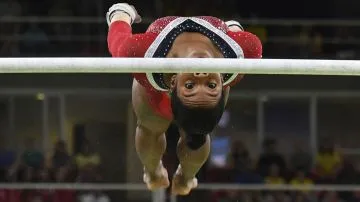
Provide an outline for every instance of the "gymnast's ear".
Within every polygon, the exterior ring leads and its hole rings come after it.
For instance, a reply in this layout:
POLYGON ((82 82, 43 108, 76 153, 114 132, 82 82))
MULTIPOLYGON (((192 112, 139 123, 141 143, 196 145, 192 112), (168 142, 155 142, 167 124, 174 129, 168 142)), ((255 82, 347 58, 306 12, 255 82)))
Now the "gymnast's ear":
POLYGON ((171 90, 175 88, 176 84, 176 76, 178 75, 174 74, 171 78, 170 81, 170 88, 171 90))

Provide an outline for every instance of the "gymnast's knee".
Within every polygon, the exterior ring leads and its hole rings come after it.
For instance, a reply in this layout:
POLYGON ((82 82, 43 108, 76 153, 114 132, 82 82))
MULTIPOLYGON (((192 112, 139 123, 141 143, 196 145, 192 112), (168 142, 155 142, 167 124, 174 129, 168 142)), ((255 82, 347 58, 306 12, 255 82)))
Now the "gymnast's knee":
POLYGON ((144 126, 145 125, 138 125, 136 129, 136 135, 140 135, 146 137, 144 136, 151 138, 156 138, 162 136, 160 135, 164 135, 164 131, 158 130, 155 129, 155 131, 153 128, 144 126))
POLYGON ((186 137, 186 144, 189 148, 193 150, 197 150, 203 146, 206 142, 208 135, 209 134, 187 134, 186 137))

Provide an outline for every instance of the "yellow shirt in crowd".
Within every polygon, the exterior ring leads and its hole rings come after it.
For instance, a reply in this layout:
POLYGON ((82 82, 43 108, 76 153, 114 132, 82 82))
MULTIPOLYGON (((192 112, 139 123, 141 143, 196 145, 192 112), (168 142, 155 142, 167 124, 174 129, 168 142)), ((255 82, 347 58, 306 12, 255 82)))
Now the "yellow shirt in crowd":
POLYGON ((79 155, 76 155, 76 163, 79 168, 83 168, 85 166, 89 164, 95 165, 99 165, 100 163, 100 156, 97 154, 95 154, 87 156, 81 154, 77 154, 79 155))
MULTIPOLYGON (((290 183, 291 185, 296 186, 304 186, 308 185, 309 186, 313 185, 313 181, 311 179, 307 178, 300 180, 302 179, 299 179, 295 178, 291 180, 290 183)), ((307 192, 311 190, 309 189, 302 189, 303 192, 307 192)))
POLYGON ((266 183, 269 184, 285 184, 285 180, 281 177, 266 177, 265 180, 266 183))
POLYGON ((321 154, 321 153, 316 156, 316 163, 321 169, 319 174, 322 175, 329 175, 333 174, 333 171, 334 167, 341 163, 341 157, 339 153, 337 152, 332 153, 334 154, 321 154))

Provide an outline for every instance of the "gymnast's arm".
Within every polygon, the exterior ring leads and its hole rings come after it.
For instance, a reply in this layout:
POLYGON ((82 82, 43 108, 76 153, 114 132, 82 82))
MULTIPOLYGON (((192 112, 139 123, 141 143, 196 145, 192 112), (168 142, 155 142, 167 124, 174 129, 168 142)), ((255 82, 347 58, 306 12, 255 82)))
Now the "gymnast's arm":
POLYGON ((243 51, 244 55, 245 58, 249 58, 258 59, 262 58, 262 44, 259 38, 255 35, 249 32, 244 31, 236 32, 229 31, 228 34, 229 36, 239 44, 243 51))
MULTIPOLYGON (((262 44, 259 38, 255 35, 249 32, 243 31, 239 29, 240 30, 232 29, 235 31, 231 31, 231 29, 229 30, 227 34, 234 40, 239 44, 242 49, 244 54, 244 58, 262 59, 262 44)), ((239 82, 243 77, 244 76, 243 74, 239 74, 228 86, 233 86, 239 82)))
MULTIPOLYGON (((133 34, 132 31, 131 25, 133 22, 137 23, 141 21, 141 17, 137 13, 134 7, 127 4, 123 4, 119 3, 121 4, 116 4, 111 7, 107 15, 107 19, 109 26, 108 39, 107 37, 109 51, 113 57, 143 57, 147 48, 146 47, 151 40, 140 40, 146 37, 150 38, 149 34, 133 34), (115 9, 120 9, 127 10, 127 12, 120 11, 112 13, 115 9)), ((145 73, 133 73, 134 78, 143 86, 147 89, 154 89, 150 83, 147 78, 145 73)))
POLYGON ((114 15, 111 19, 109 27, 108 36, 107 38, 108 46, 109 51, 113 57, 128 57, 128 52, 124 46, 128 45, 128 41, 132 36, 131 19, 129 15, 123 12, 119 12, 114 15))

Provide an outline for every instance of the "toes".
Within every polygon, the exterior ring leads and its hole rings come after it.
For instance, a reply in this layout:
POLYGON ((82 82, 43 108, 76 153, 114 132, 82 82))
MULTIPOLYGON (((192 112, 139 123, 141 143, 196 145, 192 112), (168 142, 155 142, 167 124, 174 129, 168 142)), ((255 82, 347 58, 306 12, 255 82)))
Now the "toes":
POLYGON ((170 186, 170 183, 168 177, 168 173, 166 169, 165 168, 161 168, 161 170, 159 170, 158 174, 154 176, 150 176, 148 172, 147 174, 146 171, 143 176, 143 180, 149 190, 153 190, 162 188, 166 188, 170 186))
POLYGON ((198 182, 197 178, 194 178, 183 184, 182 183, 181 184, 179 179, 175 179, 175 178, 180 177, 178 176, 174 178, 172 186, 172 194, 177 195, 188 195, 191 191, 193 189, 197 187, 198 186, 198 182))

